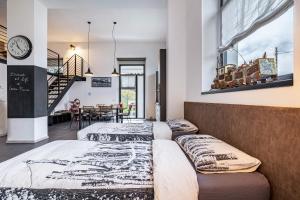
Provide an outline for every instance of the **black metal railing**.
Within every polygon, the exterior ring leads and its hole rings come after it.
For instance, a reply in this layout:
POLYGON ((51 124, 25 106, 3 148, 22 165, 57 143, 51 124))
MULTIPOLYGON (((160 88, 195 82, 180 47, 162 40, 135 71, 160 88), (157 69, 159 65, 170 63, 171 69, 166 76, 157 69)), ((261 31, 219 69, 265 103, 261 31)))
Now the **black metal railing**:
MULTIPOLYGON (((57 100, 61 99, 70 87, 74 81, 83 78, 84 59, 75 53, 68 61, 63 64, 62 65, 63 61, 59 54, 49 49, 48 50, 48 96, 56 96, 57 100)), ((57 102, 56 101, 52 99, 52 101, 49 105, 49 101, 48 104, 49 108, 50 108, 54 107, 57 102)))
POLYGON ((74 54, 68 61, 64 63, 63 67, 62 72, 64 75, 65 76, 72 77, 76 76, 79 77, 83 77, 83 75, 84 59, 82 57, 76 54, 74 54))
POLYGON ((63 58, 61 57, 60 56, 57 52, 53 51, 54 50, 47 49, 47 69, 48 73, 53 74, 57 74, 59 69, 60 69, 61 66, 63 66, 63 58))
POLYGON ((2 63, 6 63, 7 59, 7 28, 1 25, 0 26, 0 62, 2 63))

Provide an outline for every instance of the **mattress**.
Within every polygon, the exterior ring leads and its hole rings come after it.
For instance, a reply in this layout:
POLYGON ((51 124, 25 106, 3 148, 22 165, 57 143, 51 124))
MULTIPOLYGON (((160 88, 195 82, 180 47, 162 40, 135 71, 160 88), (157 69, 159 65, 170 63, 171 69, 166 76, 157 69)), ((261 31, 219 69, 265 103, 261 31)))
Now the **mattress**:
POLYGON ((270 186, 266 178, 262 174, 258 172, 253 173, 241 173, 219 174, 208 174, 210 175, 205 174, 197 173, 197 177, 199 188, 199 192, 198 199, 201 200, 221 200, 219 199, 226 200, 270 200, 270 186))
POLYGON ((96 123, 77 132, 78 140, 89 141, 151 141, 154 139, 166 139, 171 140, 172 136, 172 132, 168 125, 164 122, 146 122, 142 123, 123 123, 125 124, 117 123, 96 123))
POLYGON ((86 199, 142 199, 149 200, 154 198, 152 163, 152 143, 141 141, 132 143, 128 142, 103 142, 69 141, 56 141, 43 146, 23 154, 0 164, 0 199, 86 199))

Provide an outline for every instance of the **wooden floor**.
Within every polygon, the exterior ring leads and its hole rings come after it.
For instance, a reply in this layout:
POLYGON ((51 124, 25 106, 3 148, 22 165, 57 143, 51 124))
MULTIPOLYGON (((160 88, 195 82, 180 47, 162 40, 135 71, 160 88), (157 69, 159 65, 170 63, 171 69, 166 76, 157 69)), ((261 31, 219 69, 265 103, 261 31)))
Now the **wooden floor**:
POLYGON ((6 144, 6 137, 0 137, 0 162, 7 160, 25 152, 43 145, 56 140, 77 140, 77 135, 76 137, 77 130, 75 129, 75 125, 72 129, 69 127, 69 123, 65 123, 61 124, 55 125, 49 127, 48 131, 49 137, 50 138, 46 140, 35 144, 6 144))

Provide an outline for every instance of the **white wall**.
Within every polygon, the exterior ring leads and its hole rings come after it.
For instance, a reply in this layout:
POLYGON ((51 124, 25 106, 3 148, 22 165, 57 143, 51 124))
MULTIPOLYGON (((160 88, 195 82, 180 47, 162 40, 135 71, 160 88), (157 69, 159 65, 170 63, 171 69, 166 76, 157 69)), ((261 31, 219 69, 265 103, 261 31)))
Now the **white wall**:
POLYGON ((4 64, 0 63, 0 100, 5 101, 7 101, 7 68, 6 64, 4 64))
POLYGON ((167 119, 178 118, 182 118, 184 113, 183 105, 185 99, 186 87, 186 50, 186 23, 187 25, 186 16, 186 1, 178 0, 169 0, 168 5, 168 34, 167 45, 168 49, 167 68, 167 119))
MULTIPOLYGON (((146 57, 146 109, 146 118, 155 117, 155 73, 158 68, 159 62, 159 49, 166 48, 165 42, 118 42, 117 51, 117 57, 126 58, 146 57)), ((56 110, 65 107, 66 102, 78 98, 81 100, 82 105, 88 105, 105 104, 118 103, 118 78, 113 78, 112 84, 112 88, 92 88, 90 78, 87 78, 87 82, 76 82, 72 87, 66 99, 59 104, 56 110)), ((91 43, 90 48, 90 63, 94 76, 110 76, 113 69, 113 43, 109 42, 99 42, 97 43, 91 43)), ((75 53, 69 49, 70 43, 49 43, 47 47, 59 53, 59 54, 64 56, 65 61, 75 53)), ((82 56, 87 61, 87 43, 73 43, 77 48, 76 53, 82 56)))
POLYGON ((5 64, 0 63, 0 136, 6 135, 7 131, 7 68, 5 64))
MULTIPOLYGON (((208 62, 201 62, 205 59, 204 54, 201 49, 202 43, 204 46, 203 51, 210 51, 213 47, 205 42, 210 39, 211 36, 208 32, 205 36, 201 34, 201 28, 200 24, 202 16, 201 9, 201 2, 197 0, 190 0, 186 2, 189 15, 187 19, 193 25, 187 26, 187 70, 186 101, 220 103, 236 104, 259 105, 273 106, 294 107, 300 107, 300 56, 294 56, 294 87, 289 87, 277 88, 247 91, 228 93, 205 95, 201 95, 202 87, 201 76, 203 77, 201 73, 206 67, 209 67, 208 62)), ((294 30, 295 46, 295 51, 294 55, 300 55, 300 37, 299 39, 300 31, 300 1, 295 1, 295 14, 294 18, 295 22, 294 30)), ((201 1, 207 3, 209 0, 203 0, 201 1)), ((211 34, 215 35, 212 31, 211 34)), ((204 21, 209 19, 203 19, 204 21)), ((207 27, 203 27, 205 30, 207 27)))
POLYGON ((9 53, 7 61, 8 65, 35 65, 40 67, 47 68, 47 22, 47 8, 38 0, 23 1, 15 0, 11 0, 7 2, 8 4, 8 14, 7 23, 9 26, 7 33, 8 39, 17 35, 23 35, 27 37, 32 41, 33 47, 32 52, 30 56, 24 60, 19 60, 12 58, 9 53), (16 13, 21 13, 21 15, 16 13), (19 19, 22 18, 22 21, 19 19))
MULTIPOLYGON (((168 109, 169 116, 182 116, 181 112, 177 111, 178 108, 183 109, 183 101, 219 103, 257 105, 292 107, 300 107, 300 56, 294 56, 294 87, 288 87, 246 91, 230 93, 213 94, 207 95, 201 95, 201 91, 205 89, 202 85, 205 77, 213 75, 203 73, 212 63, 216 64, 216 60, 210 55, 215 49, 214 37, 217 37, 212 23, 209 23, 210 17, 202 18, 209 15, 208 11, 202 12, 202 4, 213 4, 212 0, 192 0, 184 1, 187 5, 179 5, 184 3, 176 0, 169 1, 168 38, 169 55, 168 64, 169 72, 168 77, 173 80, 168 80, 168 97, 173 97, 173 99, 168 99, 168 109), (177 88, 179 84, 174 83, 176 78, 179 80, 177 75, 181 73, 184 74, 181 69, 186 67, 186 83, 184 99, 182 99, 182 90, 176 91, 173 87, 177 88), (184 43, 183 40, 186 40, 186 47, 181 47, 187 51, 181 56, 174 56, 172 52, 179 52, 178 47, 184 43), (185 24, 186 35, 182 30, 180 35, 177 31, 185 24), (208 27, 202 27, 202 20, 204 20, 204 24, 208 24, 208 27), (182 65, 184 56, 186 56, 185 65, 182 65), (170 110, 176 110, 176 114, 170 113, 170 110), (181 62, 182 68, 175 64, 181 62), (174 101, 172 101, 176 97, 180 98, 174 101), (179 10, 179 6, 182 8, 179 10)), ((294 35, 295 41, 294 55, 299 55, 300 51, 300 2, 295 0, 295 31, 294 35)))

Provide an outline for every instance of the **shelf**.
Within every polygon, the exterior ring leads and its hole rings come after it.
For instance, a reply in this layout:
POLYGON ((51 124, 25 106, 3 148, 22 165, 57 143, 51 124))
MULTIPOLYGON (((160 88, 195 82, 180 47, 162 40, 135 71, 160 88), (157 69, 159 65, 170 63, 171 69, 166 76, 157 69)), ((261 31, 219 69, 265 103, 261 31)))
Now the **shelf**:
POLYGON ((212 94, 222 93, 233 92, 243 91, 252 90, 262 89, 271 88, 285 87, 289 86, 293 86, 293 74, 287 74, 289 75, 280 76, 277 81, 267 83, 263 83, 254 85, 246 85, 238 87, 233 88, 219 89, 215 89, 205 92, 200 93, 203 95, 212 94))

